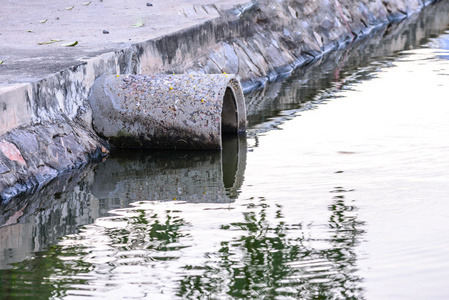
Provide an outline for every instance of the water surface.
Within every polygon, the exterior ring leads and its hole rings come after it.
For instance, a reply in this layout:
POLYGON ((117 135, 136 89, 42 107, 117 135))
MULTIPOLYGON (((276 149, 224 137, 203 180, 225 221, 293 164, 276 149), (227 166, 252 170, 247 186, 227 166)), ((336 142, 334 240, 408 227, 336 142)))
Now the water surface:
POLYGON ((282 82, 276 82, 247 96, 249 128, 247 137, 227 140, 223 152, 135 152, 115 153, 105 161, 62 176, 38 193, 1 204, 0 233, 0 294, 2 298, 26 297, 50 298, 172 299, 447 299, 449 271, 449 155, 449 30, 449 5, 446 1, 429 8, 423 16, 414 16, 404 23, 380 29, 369 40, 359 40, 309 66, 302 68, 282 82))

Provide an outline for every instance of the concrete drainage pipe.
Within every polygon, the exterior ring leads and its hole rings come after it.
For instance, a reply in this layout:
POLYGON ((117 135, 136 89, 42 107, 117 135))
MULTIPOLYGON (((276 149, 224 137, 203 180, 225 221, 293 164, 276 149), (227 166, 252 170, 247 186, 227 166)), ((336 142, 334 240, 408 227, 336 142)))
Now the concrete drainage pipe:
POLYGON ((98 134, 111 142, 114 146, 124 148, 179 148, 222 149, 222 135, 230 133, 238 134, 246 131, 246 112, 244 98, 240 84, 234 75, 221 74, 217 75, 188 75, 137 75, 101 76, 94 83, 89 99, 93 112, 93 127, 98 134))

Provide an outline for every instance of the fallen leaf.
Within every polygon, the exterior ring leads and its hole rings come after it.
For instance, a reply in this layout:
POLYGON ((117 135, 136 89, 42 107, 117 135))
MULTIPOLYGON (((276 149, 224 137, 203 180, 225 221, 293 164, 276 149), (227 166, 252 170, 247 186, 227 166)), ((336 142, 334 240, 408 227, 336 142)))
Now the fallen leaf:
POLYGON ((47 19, 43 20, 40 20, 39 23, 45 23, 49 20, 47 19))
POLYGON ((42 45, 51 44, 55 42, 56 41, 50 40, 52 41, 40 42, 37 44, 42 45))
POLYGON ((66 7, 66 10, 71 10, 75 7, 73 6, 69 6, 71 7, 66 7))
POLYGON ((92 3, 91 2, 90 0, 89 2, 85 2, 81 5, 87 6, 92 3))
POLYGON ((44 42, 40 42, 37 44, 42 45, 51 44, 56 42, 60 42, 64 40, 58 39, 52 39, 49 41, 44 42))
POLYGON ((75 41, 75 42, 63 44, 61 44, 61 46, 68 47, 72 47, 78 44, 78 41, 75 41))
POLYGON ((26 30, 26 32, 33 33, 35 32, 32 30, 26 30))
POLYGON ((131 26, 134 27, 140 27, 144 26, 144 23, 140 22, 138 23, 137 23, 131 26))
POLYGON ((3 64, 3 61, 0 61, 0 65, 3 64))

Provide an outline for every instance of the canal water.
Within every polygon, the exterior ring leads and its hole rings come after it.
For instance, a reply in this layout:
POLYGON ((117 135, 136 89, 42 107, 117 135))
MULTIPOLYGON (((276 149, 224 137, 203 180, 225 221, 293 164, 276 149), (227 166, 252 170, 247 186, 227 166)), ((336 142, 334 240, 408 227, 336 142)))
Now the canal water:
POLYGON ((379 29, 368 38, 359 39, 284 78, 246 96, 249 126, 247 136, 227 139, 222 152, 190 151, 116 152, 102 162, 65 174, 35 194, 16 198, 0 205, 0 298, 65 299, 79 298, 144 299, 449 299, 449 2, 443 1, 428 8, 423 15, 414 15, 399 24, 379 29))

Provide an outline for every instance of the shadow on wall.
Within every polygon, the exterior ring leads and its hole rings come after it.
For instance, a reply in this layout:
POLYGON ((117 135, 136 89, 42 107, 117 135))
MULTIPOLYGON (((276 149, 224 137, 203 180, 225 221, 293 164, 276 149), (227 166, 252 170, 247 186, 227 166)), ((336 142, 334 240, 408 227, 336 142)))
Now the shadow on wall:
POLYGON ((80 226, 91 224, 98 218, 108 215, 108 211, 118 208, 129 207, 131 202, 142 201, 182 201, 196 203, 233 203, 238 196, 243 181, 246 164, 246 137, 242 136, 227 137, 223 141, 223 151, 142 151, 113 153, 112 157, 99 164, 89 166, 77 171, 63 174, 39 191, 32 195, 23 195, 0 204, 0 209, 3 213, 0 217, 0 269, 9 268, 9 264, 22 261, 32 253, 44 250, 58 241, 60 237, 77 232, 80 226))

